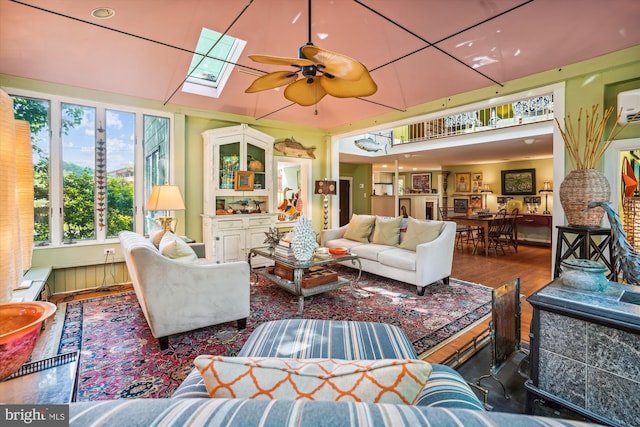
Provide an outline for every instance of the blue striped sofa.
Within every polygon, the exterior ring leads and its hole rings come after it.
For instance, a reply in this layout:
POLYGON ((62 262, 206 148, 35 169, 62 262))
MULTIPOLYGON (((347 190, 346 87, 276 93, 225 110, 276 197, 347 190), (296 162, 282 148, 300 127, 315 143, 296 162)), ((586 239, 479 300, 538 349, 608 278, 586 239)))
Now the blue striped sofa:
MULTIPOLYGON (((196 370, 192 371, 170 399, 140 399, 71 403, 70 408, 70 426, 184 426, 188 425, 235 426, 383 426, 493 426, 497 425, 540 426, 544 425, 565 426, 579 425, 571 421, 484 411, 482 404, 459 374, 446 366, 434 364, 432 375, 415 406, 365 403, 282 400, 226 399, 209 398, 201 374, 196 370)), ((417 358, 414 348, 403 331, 392 325, 376 323, 323 320, 292 319, 269 322, 259 325, 246 342, 238 356, 259 357, 360 359, 417 358)))
MULTIPOLYGON (((259 325, 251 335, 237 356, 250 357, 274 357, 307 359, 312 358, 328 358, 350 360, 404 359, 418 359, 417 355, 413 346, 404 332, 396 326, 381 323, 325 320, 290 319, 269 322, 259 325)), ((418 406, 436 406, 483 410, 483 405, 461 376, 454 370, 443 365, 433 364, 433 372, 417 403, 418 406)), ((201 375, 195 368, 175 392, 173 397, 209 397, 201 375)))

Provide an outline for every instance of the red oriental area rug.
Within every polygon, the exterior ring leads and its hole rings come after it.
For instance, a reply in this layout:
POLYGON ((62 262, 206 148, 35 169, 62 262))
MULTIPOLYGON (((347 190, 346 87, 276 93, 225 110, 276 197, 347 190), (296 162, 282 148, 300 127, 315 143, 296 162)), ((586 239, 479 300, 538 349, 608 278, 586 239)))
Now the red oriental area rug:
MULTIPOLYGON (((77 401, 129 398, 168 398, 193 368, 193 361, 200 353, 233 356, 237 354, 251 333, 259 324, 273 320, 297 317, 297 298, 260 277, 251 290, 251 311, 246 330, 238 331, 235 321, 170 336, 168 350, 160 351, 157 340, 152 336, 134 293, 101 297, 68 303, 58 353, 80 350, 77 401)), ((437 283, 426 288, 424 296, 416 296, 415 286, 369 274, 363 273, 356 290, 360 298, 355 298, 348 287, 306 298, 303 318, 366 321, 394 324, 403 329, 410 339, 419 355, 423 355, 466 329, 489 316, 491 312, 491 288, 476 284, 452 279, 448 285, 437 283)), ((338 267, 340 275, 354 278, 354 270, 344 267, 338 267)))

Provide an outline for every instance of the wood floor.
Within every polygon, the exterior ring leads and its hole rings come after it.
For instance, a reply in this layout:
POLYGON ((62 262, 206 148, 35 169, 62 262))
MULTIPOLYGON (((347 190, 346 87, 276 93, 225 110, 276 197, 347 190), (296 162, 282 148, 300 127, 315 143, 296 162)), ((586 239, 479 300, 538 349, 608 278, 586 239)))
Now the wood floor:
MULTIPOLYGON (((456 247, 454 257, 452 277, 462 280, 481 284, 495 288, 507 281, 516 277, 520 278, 521 287, 520 291, 523 296, 521 300, 521 334, 522 342, 529 343, 529 327, 532 313, 531 306, 526 302, 526 298, 551 281, 552 274, 551 259, 551 248, 544 247, 520 245, 516 254, 512 249, 503 256, 499 250, 497 255, 492 252, 486 257, 482 254, 472 254, 473 246, 469 244, 456 247)), ((427 357, 426 360, 433 363, 439 363, 448 359, 473 339, 488 328, 487 320, 427 357)), ((125 284, 112 287, 107 290, 88 290, 74 293, 58 294, 50 296, 50 301, 56 303, 101 296, 110 293, 118 293, 132 290, 131 286, 125 284)))
MULTIPOLYGON (((532 309, 526 298, 550 282, 552 278, 552 252, 550 247, 529 246, 519 245, 517 253, 507 250, 504 256, 499 250, 497 256, 492 250, 486 258, 483 254, 472 254, 472 244, 455 248, 452 276, 458 279, 478 283, 495 288, 507 281, 516 277, 520 278, 520 292, 523 296, 521 300, 521 339, 523 343, 529 343, 529 330, 532 313, 532 309)), ((488 319, 487 321, 427 357, 426 360, 433 363, 439 363, 444 361, 488 327, 488 319)))

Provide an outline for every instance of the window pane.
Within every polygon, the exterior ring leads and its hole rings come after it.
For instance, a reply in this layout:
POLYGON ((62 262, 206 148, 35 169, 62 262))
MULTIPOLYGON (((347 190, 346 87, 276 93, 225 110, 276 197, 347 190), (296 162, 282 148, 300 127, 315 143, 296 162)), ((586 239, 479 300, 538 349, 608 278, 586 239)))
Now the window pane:
POLYGON ((219 58, 227 61, 236 39, 228 35, 223 35, 218 32, 203 28, 196 48, 197 53, 193 55, 189 70, 189 78, 194 82, 207 85, 215 86, 217 83, 222 70, 225 65, 224 61, 217 60, 212 58, 219 58))
MULTIPOLYGON (((119 231, 126 230, 133 231, 134 215, 134 154, 135 132, 135 114, 114 110, 106 110, 106 139, 107 203, 106 207, 107 211, 106 219, 107 229, 107 237, 116 237, 119 231)), ((99 210, 104 196, 99 193, 98 198, 99 210)))
POLYGON ((64 238, 67 243, 71 243, 75 240, 96 239, 94 190, 95 178, 95 154, 96 112, 95 108, 63 103, 61 113, 63 132, 61 139, 62 145, 63 175, 63 214, 64 238))
MULTIPOLYGON (((168 160, 169 138, 169 118, 144 115, 144 150, 145 166, 144 175, 145 179, 144 184, 144 204, 148 199, 154 185, 161 185, 169 182, 168 172, 169 168, 168 160)), ((144 233, 146 234, 153 228, 153 219, 164 214, 162 211, 149 211, 145 217, 145 228, 144 233)))
POLYGON ((49 178, 48 174, 50 157, 50 102, 45 100, 21 97, 12 97, 14 104, 14 115, 17 120, 25 120, 29 122, 30 127, 33 151, 34 175, 34 218, 35 222, 34 241, 36 245, 47 245, 50 241, 50 211, 49 178))

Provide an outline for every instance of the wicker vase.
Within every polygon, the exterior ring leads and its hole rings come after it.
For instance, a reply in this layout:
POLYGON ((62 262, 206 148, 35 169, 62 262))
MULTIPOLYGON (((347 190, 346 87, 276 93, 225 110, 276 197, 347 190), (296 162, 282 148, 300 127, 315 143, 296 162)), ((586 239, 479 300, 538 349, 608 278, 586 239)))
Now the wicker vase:
POLYGON ((576 226, 598 227, 601 223, 605 211, 599 207, 588 210, 584 212, 587 206, 590 201, 610 201, 611 190, 609 182, 602 173, 594 169, 581 169, 579 170, 573 170, 570 174, 566 176, 559 189, 559 197, 569 224, 576 226))

